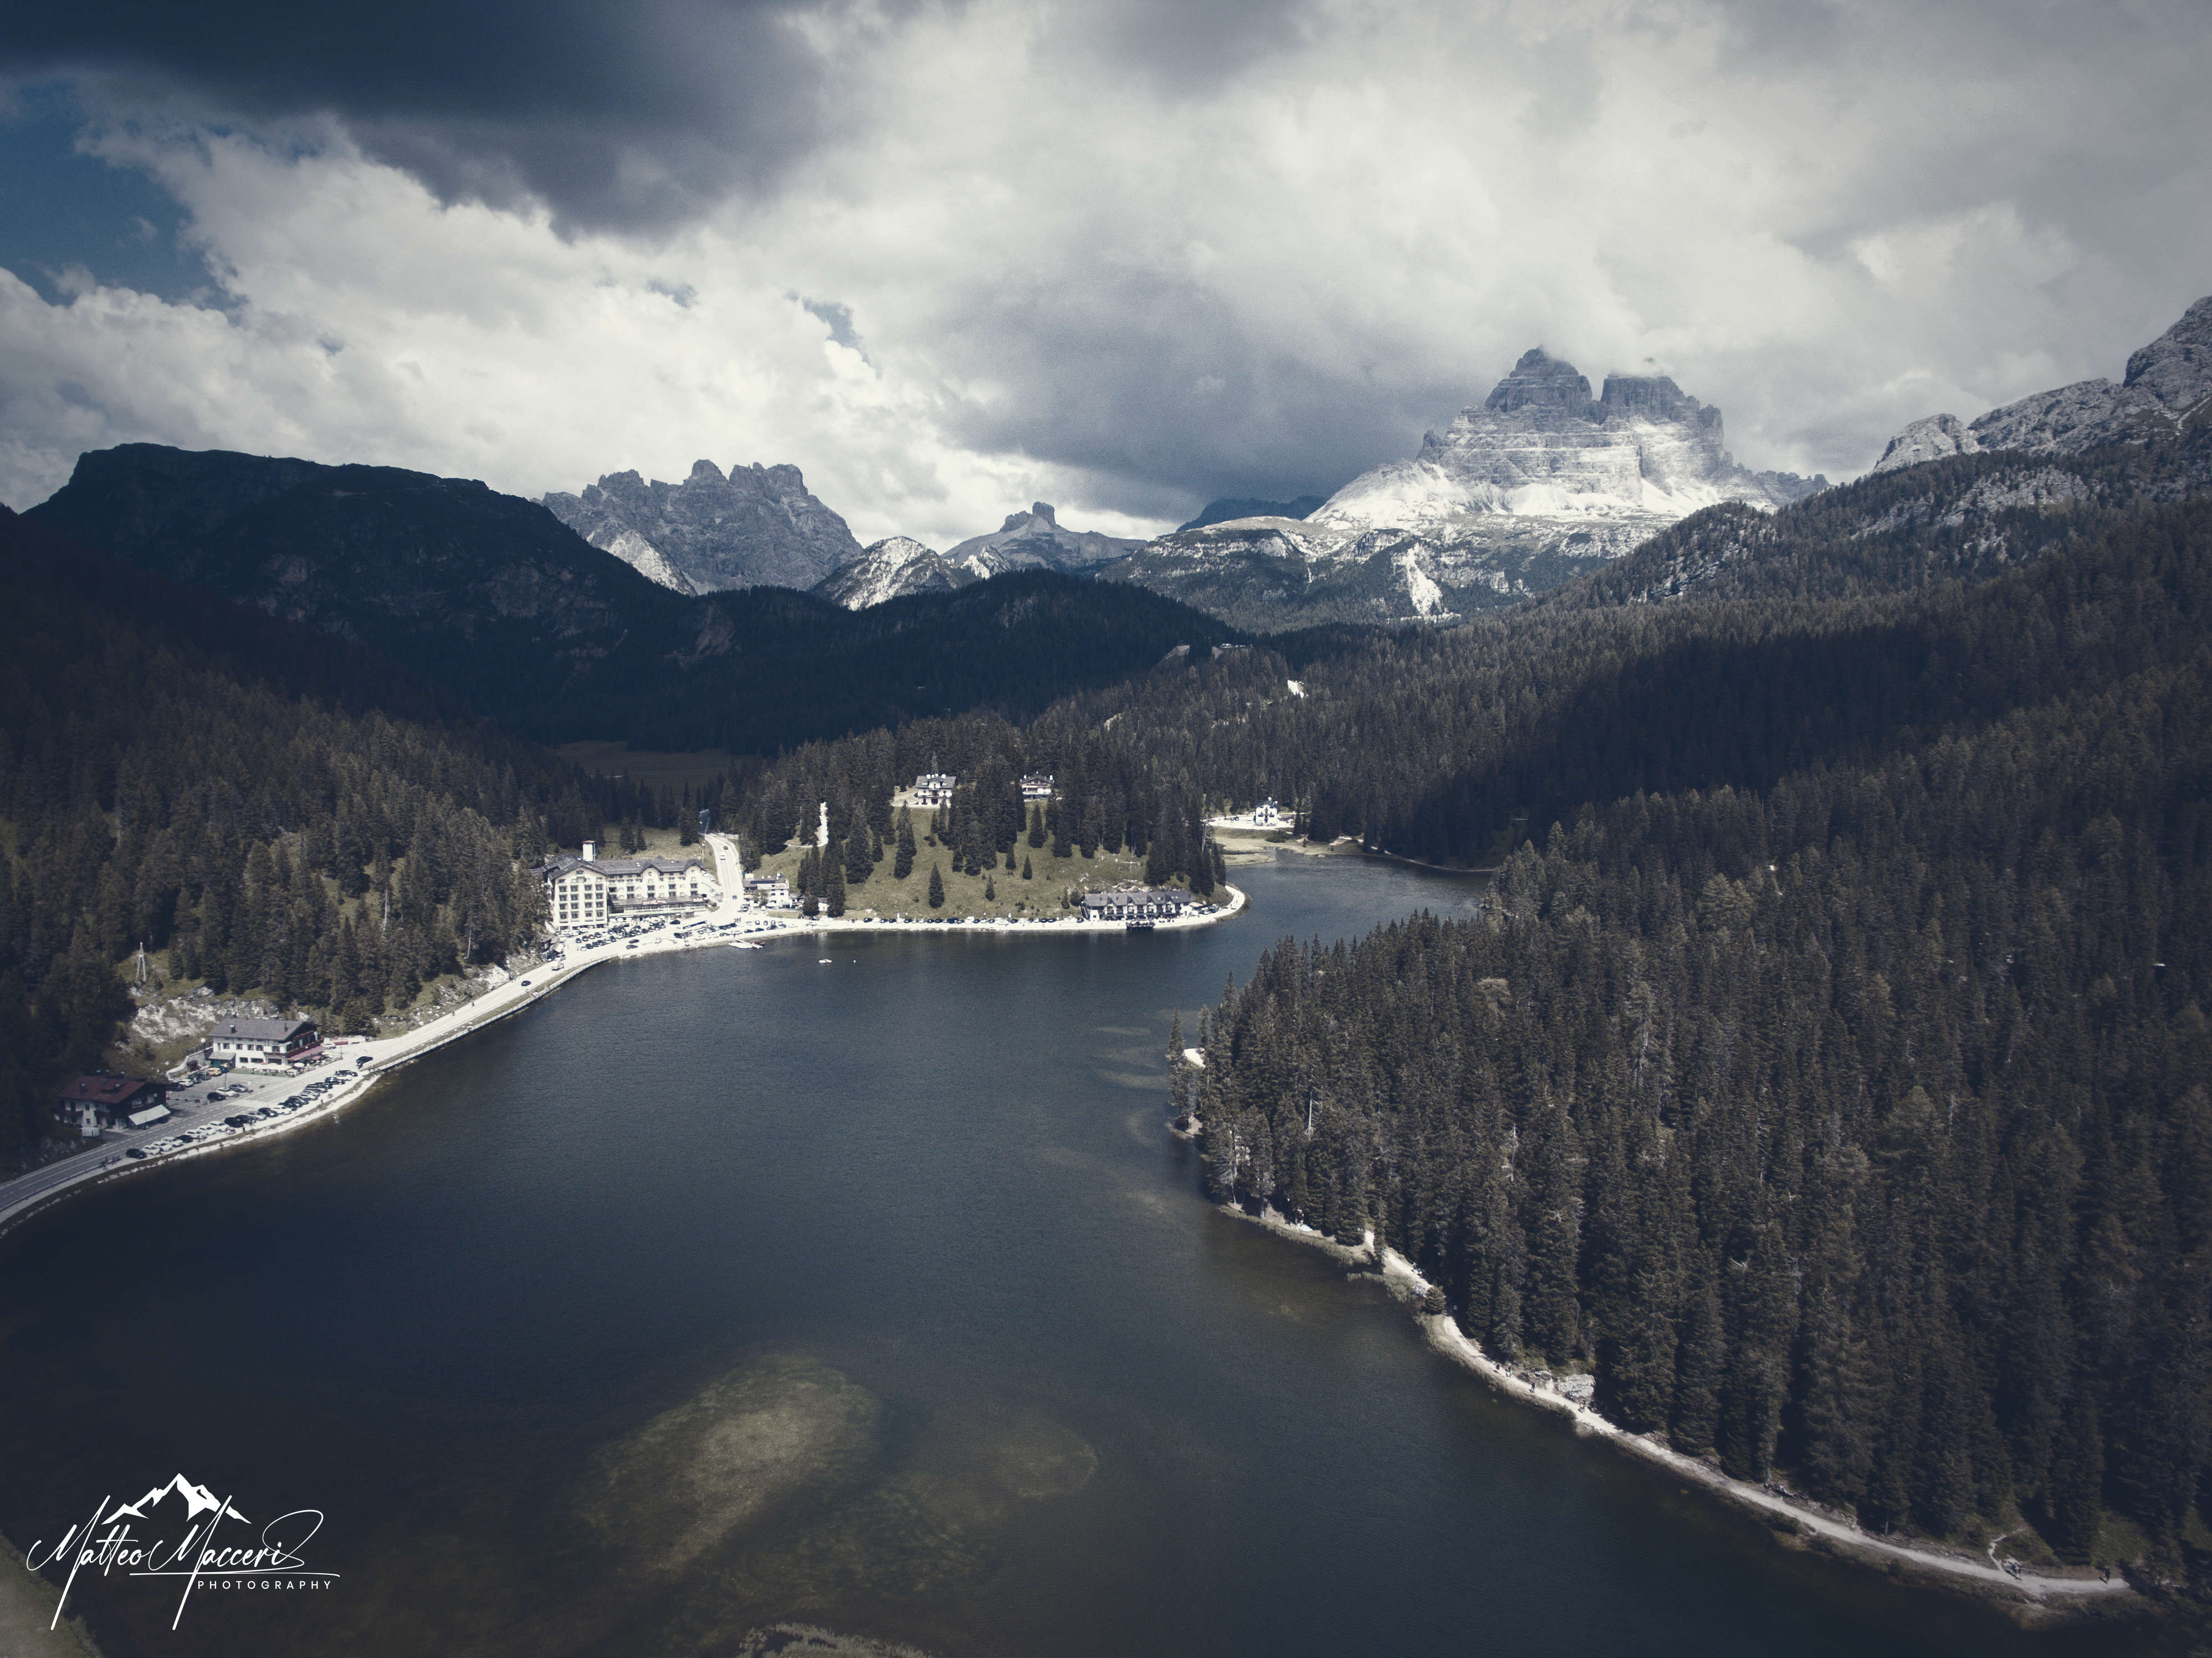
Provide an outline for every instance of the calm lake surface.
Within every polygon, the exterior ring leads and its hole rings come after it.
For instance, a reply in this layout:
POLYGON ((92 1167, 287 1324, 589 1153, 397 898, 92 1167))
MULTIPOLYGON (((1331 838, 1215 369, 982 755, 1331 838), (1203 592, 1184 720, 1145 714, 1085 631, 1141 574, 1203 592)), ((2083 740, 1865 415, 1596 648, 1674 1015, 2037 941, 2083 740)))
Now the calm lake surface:
POLYGON ((24 1547, 184 1472, 260 1525, 291 1509, 325 1510, 308 1564, 343 1575, 325 1590, 196 1592, 174 1631, 175 1582, 80 1577, 72 1596, 112 1658, 163 1654, 725 1654, 761 1625, 793 1620, 944 1655, 1582 1653, 2002 1654, 2186 1650, 2178 1632, 2139 1625, 2023 1634, 1983 1611, 1778 1549, 1762 1533, 1487 1392, 1433 1354, 1379 1287, 1206 1205, 1193 1152, 1163 1132, 1166 1035, 1280 937, 1349 937, 1413 910, 1464 911, 1480 884, 1357 859, 1285 859, 1236 872, 1253 911, 1209 930, 1122 937, 894 936, 792 942, 621 963, 404 1072, 337 1121, 78 1199, 0 1245, 0 1530, 24 1547))

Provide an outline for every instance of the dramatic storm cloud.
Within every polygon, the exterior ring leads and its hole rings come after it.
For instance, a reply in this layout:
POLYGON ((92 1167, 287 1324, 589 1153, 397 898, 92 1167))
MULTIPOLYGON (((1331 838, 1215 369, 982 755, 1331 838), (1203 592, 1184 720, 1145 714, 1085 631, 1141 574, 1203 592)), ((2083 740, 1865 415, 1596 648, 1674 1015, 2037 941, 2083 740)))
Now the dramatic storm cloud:
POLYGON ((1899 424, 2103 374, 2212 286, 2212 142, 2200 112, 2212 32, 2197 0, 2112 6, 1834 4, 1112 4, 532 6, 462 1, 331 17, 286 7, 183 15, 149 5, 7 28, 0 71, 19 77, 0 279, 0 497, 23 507, 58 484, 82 448, 136 439, 412 465, 534 494, 623 467, 680 478, 694 459, 793 461, 864 537, 901 531, 944 545, 1042 495, 1103 529, 1156 527, 1209 496, 1322 491, 1417 442, 1538 342, 1590 373, 1657 367, 1726 411, 1733 448, 1751 465, 1856 472, 1899 424))

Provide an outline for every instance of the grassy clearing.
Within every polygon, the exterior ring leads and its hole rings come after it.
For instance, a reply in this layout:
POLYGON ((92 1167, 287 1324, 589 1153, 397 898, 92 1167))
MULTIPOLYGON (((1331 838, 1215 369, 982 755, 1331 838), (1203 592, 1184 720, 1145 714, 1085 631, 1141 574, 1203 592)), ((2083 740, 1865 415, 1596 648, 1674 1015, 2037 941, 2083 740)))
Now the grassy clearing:
MULTIPOLYGON (((971 877, 955 870, 951 849, 921 841, 913 873, 902 881, 894 878, 895 852, 890 846, 866 884, 848 886, 846 914, 848 919, 901 914, 933 919, 1066 917, 1075 913, 1061 899, 1073 888, 1079 903, 1082 890, 1107 890, 1121 882, 1142 882, 1144 858, 1101 852, 1093 858, 1053 859, 1050 846, 1032 849, 1024 838, 1014 850, 1015 870, 1008 871, 1001 856, 995 869, 971 877), (942 870, 946 902, 933 910, 927 901, 932 864, 942 870), (1024 857, 1030 860, 1033 878, 1024 881, 1018 872, 1024 857), (985 897, 987 878, 995 890, 995 898, 985 897)), ((782 872, 795 884, 804 847, 795 845, 763 860, 763 872, 782 872)))

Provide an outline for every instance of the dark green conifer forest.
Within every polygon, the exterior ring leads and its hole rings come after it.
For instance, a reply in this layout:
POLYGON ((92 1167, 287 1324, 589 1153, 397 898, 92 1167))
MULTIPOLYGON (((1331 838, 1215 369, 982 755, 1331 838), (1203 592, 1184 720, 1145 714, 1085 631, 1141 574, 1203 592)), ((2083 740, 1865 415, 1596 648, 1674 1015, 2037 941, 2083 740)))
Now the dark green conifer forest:
POLYGON ((49 1086, 66 1070, 95 1066, 134 1006, 118 963, 143 944, 153 978, 263 996, 354 1026, 415 998, 425 981, 500 957, 537 932, 544 901, 524 864, 541 853, 548 818, 584 823, 598 805, 546 753, 470 718, 432 685, 363 650, 153 578, 7 513, 0 520, 0 799, 15 855, 0 865, 0 1158, 45 1133, 49 1086))
POLYGON ((1356 702, 1372 786, 1328 769, 1351 714, 1303 701, 1322 829, 1473 862, 1517 816, 1534 814, 1474 920, 1415 920, 1329 949, 1285 940, 1212 1016, 1198 1102, 1212 1190, 1337 1232, 1368 1224, 1443 1287, 1453 1317, 1494 1357, 1595 1370, 1598 1408, 1623 1425, 1857 1511, 1865 1523, 1942 1534, 2023 1514, 2064 1558, 2091 1558, 2105 1510, 2124 1518, 2169 1566, 2191 1552, 2212 1415, 2212 504, 2191 503, 2127 520, 1990 582, 1855 603, 1585 615, 1568 635, 1540 620, 1489 659, 1415 645, 1419 666, 1393 691, 1370 682, 1356 702))
POLYGON ((1319 629, 1219 653, 1167 649, 1188 617, 1124 598, 1102 610, 1065 578, 977 584, 942 616, 921 603, 833 631, 899 695, 821 694, 821 661, 776 697, 757 696, 766 658, 689 677, 666 708, 626 701, 624 732, 684 731, 760 750, 695 792, 581 774, 373 653, 177 586, 0 516, 0 806, 14 856, 0 866, 0 1156, 40 1132, 51 1080, 100 1057, 132 1005, 117 965, 143 941, 162 975, 366 1023, 437 977, 526 944, 543 922, 532 863, 549 847, 715 818, 754 863, 829 816, 832 842, 798 872, 808 910, 860 903, 879 862, 997 878, 1030 879, 1026 851, 1128 853, 1203 896, 1224 877, 1206 817, 1273 795, 1313 838, 1496 875, 1472 919, 1414 918, 1352 944, 1281 944, 1204 1019, 1205 1066, 1173 1066, 1214 1195, 1356 1242, 1370 1228, 1439 1285, 1443 1310, 1500 1359, 1595 1372, 1597 1407, 1626 1427, 1856 1511, 1866 1524, 1954 1537, 2027 1524, 2065 1559, 2125 1558, 2197 1572, 2212 1552, 2200 1503, 2212 1431, 2212 428, 2179 441, 2063 460, 1976 455, 1859 481, 1765 518, 1716 507, 1536 604, 1446 630, 1319 629), (915 818, 893 793, 938 770, 959 775, 952 800, 915 818), (1065 614, 1080 659, 1054 662, 1051 629, 1065 614), (1020 778, 1054 773, 1053 800, 1024 804, 1020 778))

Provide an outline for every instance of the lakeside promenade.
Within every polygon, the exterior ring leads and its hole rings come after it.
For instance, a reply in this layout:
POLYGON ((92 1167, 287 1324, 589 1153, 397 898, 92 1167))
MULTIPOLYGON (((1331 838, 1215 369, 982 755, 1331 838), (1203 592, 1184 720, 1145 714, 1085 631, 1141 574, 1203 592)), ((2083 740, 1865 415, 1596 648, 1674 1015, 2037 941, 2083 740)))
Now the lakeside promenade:
MULTIPOLYGON (((362 1099, 385 1075, 541 999, 595 966, 648 955, 730 946, 738 942, 866 932, 998 932, 1055 936, 1124 932, 1121 922, 1088 922, 1079 919, 950 922, 802 916, 746 909, 739 895, 725 890, 714 903, 637 938, 571 950, 556 963, 525 969, 462 1005, 404 1032, 374 1038, 339 1039, 329 1069, 296 1077, 262 1077, 235 1072, 222 1084, 247 1091, 215 1104, 181 1095, 171 1120, 155 1129, 121 1132, 81 1151, 0 1183, 0 1236, 52 1202, 108 1181, 285 1133, 330 1117, 362 1099), (321 1078, 350 1068, 355 1078, 289 1112, 234 1130, 223 1127, 223 1118, 276 1103, 321 1078), (139 1157, 129 1157, 130 1149, 161 1144, 181 1133, 210 1136, 139 1157)), ((1224 888, 1229 901, 1212 914, 1164 920, 1152 925, 1159 932, 1209 925, 1243 912, 1246 896, 1234 886, 1224 888)), ((737 867, 737 848, 726 836, 708 835, 719 869, 737 867)))

